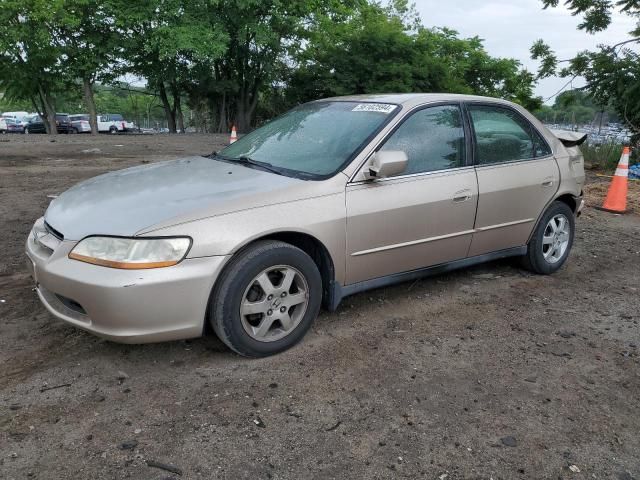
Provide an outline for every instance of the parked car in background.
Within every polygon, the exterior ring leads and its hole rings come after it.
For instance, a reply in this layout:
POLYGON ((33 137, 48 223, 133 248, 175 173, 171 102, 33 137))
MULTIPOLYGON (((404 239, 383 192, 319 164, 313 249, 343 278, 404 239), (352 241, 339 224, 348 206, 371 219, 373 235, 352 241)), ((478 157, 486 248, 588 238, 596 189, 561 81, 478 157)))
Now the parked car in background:
MULTIPOLYGON (((493 98, 446 94, 358 95, 304 104, 246 135, 220 152, 116 171, 83 182, 55 198, 26 239, 27 264, 36 283, 37 295, 49 311, 61 320, 111 340, 134 343, 182 339, 203 335, 207 322, 226 345, 242 355, 261 357, 281 352, 303 339, 322 306, 334 310, 347 295, 501 258, 519 257, 527 269, 539 274, 552 275, 566 263, 574 240, 576 219, 583 207, 584 163, 579 147, 587 134, 550 131, 521 106, 493 98)), ((561 289, 563 277, 554 280, 561 289)))
POLYGON ((72 126, 74 133, 91 133, 91 128, 89 118, 90 118, 88 114, 74 114, 69 116, 70 120, 71 120, 72 126))
MULTIPOLYGON (((75 132, 72 126, 71 121, 68 114, 64 113, 59 113, 61 114, 56 114, 56 118, 57 132, 67 134, 75 132)), ((29 122, 25 128, 24 133, 28 134, 37 133, 46 133, 46 129, 42 118, 38 115, 33 119, 29 122)))
POLYGON ((25 126, 19 121, 15 119, 11 118, 6 118, 5 120, 4 118, 6 125, 6 132, 9 133, 18 133, 22 134, 25 130, 25 126))
POLYGON ((7 119, 0 117, 0 133, 5 134, 3 133, 7 133, 7 119))
POLYGON ((36 113, 31 113, 33 114, 29 114, 23 118, 23 125, 25 128, 26 130, 26 126, 32 121, 38 118, 40 116, 36 113))
POLYGON ((104 132, 113 134, 127 132, 136 130, 136 126, 133 122, 129 122, 124 119, 122 115, 118 114, 100 114, 98 117, 98 128, 99 132, 104 132))
POLYGON ((15 122, 23 127, 25 127, 28 122, 27 117, 29 117, 29 113, 24 111, 20 112, 6 112, 2 113, 1 117, 14 120, 15 122))

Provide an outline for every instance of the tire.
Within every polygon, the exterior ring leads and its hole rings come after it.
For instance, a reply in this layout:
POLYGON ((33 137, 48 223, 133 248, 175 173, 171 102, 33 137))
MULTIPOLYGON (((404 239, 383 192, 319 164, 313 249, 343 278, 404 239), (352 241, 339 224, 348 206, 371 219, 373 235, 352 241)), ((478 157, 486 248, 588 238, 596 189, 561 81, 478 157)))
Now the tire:
POLYGON ((25 127, 24 132, 24 134, 28 134, 30 133, 29 128, 25 127))
POLYGON ((316 264, 305 252, 287 243, 275 241, 259 241, 238 254, 225 269, 218 281, 210 300, 208 319, 218 337, 231 349, 241 355, 249 357, 264 357, 276 354, 291 348, 303 338, 318 314, 322 298, 322 280, 316 264))
POLYGON ((109 128, 109 133, 112 134, 116 134, 118 133, 118 129, 115 127, 113 126, 109 128))
POLYGON ((78 130, 76 128, 72 128, 70 129, 69 129, 68 133, 71 134, 78 134, 78 130))
POLYGON ((528 245, 528 252, 523 258, 523 266, 534 273, 545 275, 553 274, 563 266, 569 255, 573 244, 575 233, 575 218, 574 213, 569 206, 562 202, 556 201, 551 204, 540 220, 528 245), (554 232, 553 225, 555 225, 556 232, 554 232), (565 224, 560 223, 564 219, 565 224))

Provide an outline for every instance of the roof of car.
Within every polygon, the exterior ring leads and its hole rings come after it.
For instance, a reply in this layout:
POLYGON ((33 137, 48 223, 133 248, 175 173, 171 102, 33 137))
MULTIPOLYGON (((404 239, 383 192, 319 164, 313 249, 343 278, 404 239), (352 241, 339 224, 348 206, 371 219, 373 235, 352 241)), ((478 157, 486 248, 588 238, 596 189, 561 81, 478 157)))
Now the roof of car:
POLYGON ((375 94, 357 95, 327 98, 319 101, 348 101, 371 102, 398 104, 405 106, 413 106, 428 103, 447 101, 481 101, 511 105, 512 103, 498 98, 470 95, 443 93, 406 93, 402 94, 375 94))

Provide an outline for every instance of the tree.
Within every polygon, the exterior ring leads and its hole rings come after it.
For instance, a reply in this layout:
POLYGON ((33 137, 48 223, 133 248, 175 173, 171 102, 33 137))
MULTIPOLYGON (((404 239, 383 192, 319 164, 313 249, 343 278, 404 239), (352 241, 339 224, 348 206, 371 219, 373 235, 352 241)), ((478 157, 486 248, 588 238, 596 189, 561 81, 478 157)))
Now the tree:
POLYGON ((166 113, 170 131, 174 134, 177 130, 184 131, 181 98, 187 85, 191 79, 191 72, 201 62, 211 62, 225 51, 227 38, 213 13, 217 3, 212 0, 168 0, 161 2, 133 2, 126 0, 118 0, 118 13, 116 20, 121 40, 125 46, 124 55, 128 63, 127 71, 145 77, 150 87, 157 91, 166 113))
POLYGON ((60 67, 68 84, 75 88, 77 82, 81 82, 83 99, 89 114, 92 134, 98 134, 97 111, 94 96, 94 86, 97 81, 108 81, 113 79, 120 53, 120 38, 114 24, 114 19, 118 12, 119 2, 98 0, 76 0, 65 2, 58 17, 58 21, 54 26, 55 33, 54 37, 59 46, 62 53, 60 67))
POLYGON ((311 33, 308 45, 296 59, 297 63, 292 69, 288 88, 292 103, 336 95, 390 92, 444 92, 477 94, 506 98, 520 103, 530 108, 539 106, 541 102, 533 96, 534 75, 521 69, 519 62, 512 59, 493 58, 486 52, 479 38, 461 39, 454 30, 424 27, 404 2, 396 2, 391 9, 368 3, 341 23, 328 16, 317 23, 311 33))
POLYGON ((36 0, 4 0, 0 9, 0 86, 8 98, 18 100, 29 100, 35 109, 43 118, 48 133, 56 135, 55 100, 56 94, 63 91, 61 64, 61 52, 52 27, 57 21, 63 4, 63 0, 54 0, 43 2, 36 0))
POLYGON ((265 98, 276 99, 274 92, 285 88, 286 74, 293 67, 297 54, 302 50, 312 28, 320 18, 326 15, 338 16, 353 9, 355 4, 366 4, 365 0, 332 1, 312 0, 222 0, 212 9, 211 18, 220 22, 228 39, 227 48, 219 58, 209 63, 203 62, 194 69, 194 77, 189 89, 190 105, 200 110, 207 109, 214 131, 227 131, 233 123, 241 131, 247 131, 254 125, 256 110, 260 101, 265 98))
MULTIPOLYGON (((542 78, 558 74, 563 77, 575 78, 581 76, 585 78, 587 84, 585 88, 601 108, 611 105, 625 122, 636 132, 640 132, 640 55, 629 47, 633 45, 640 45, 640 0, 567 0, 566 4, 574 15, 581 15, 584 19, 578 28, 590 34, 604 30, 611 24, 613 11, 618 11, 639 20, 637 28, 630 33, 630 38, 615 45, 601 45, 597 51, 586 51, 578 53, 574 58, 559 60, 550 46, 542 40, 538 40, 531 48, 532 58, 540 60, 538 77, 542 78)), ((541 0, 544 8, 553 8, 558 6, 560 0, 541 0)))

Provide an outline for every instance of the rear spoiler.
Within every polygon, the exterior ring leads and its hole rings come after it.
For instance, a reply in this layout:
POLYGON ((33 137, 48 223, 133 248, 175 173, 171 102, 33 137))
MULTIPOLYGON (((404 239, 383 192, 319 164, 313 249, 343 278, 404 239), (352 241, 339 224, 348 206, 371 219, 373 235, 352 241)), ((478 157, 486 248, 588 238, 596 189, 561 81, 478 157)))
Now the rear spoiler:
POLYGON ((562 143, 565 147, 569 148, 579 146, 583 144, 588 138, 588 134, 584 133, 564 130, 550 130, 562 143))

